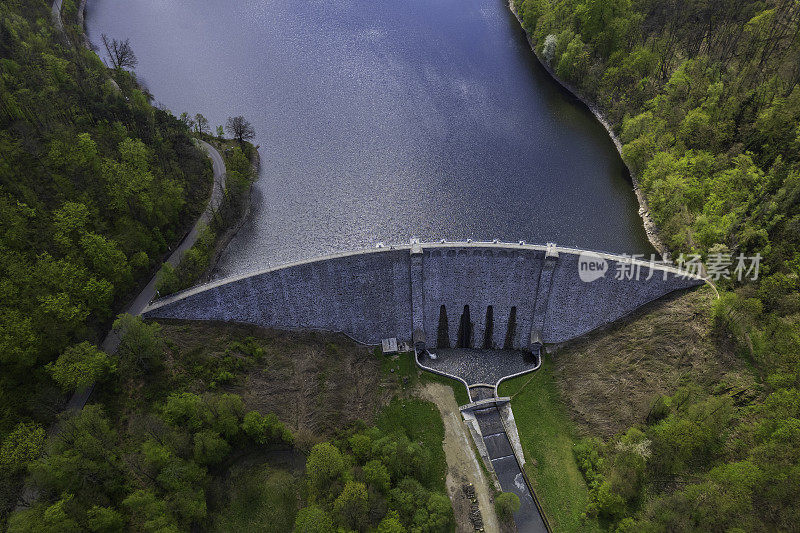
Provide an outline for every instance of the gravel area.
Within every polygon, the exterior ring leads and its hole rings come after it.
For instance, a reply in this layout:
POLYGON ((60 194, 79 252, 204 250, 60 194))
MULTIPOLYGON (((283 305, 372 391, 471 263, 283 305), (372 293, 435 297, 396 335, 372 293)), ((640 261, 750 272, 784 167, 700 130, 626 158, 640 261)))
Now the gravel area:
POLYGON ((528 352, 505 350, 461 349, 436 349, 432 355, 420 354, 420 362, 424 365, 462 378, 470 385, 481 383, 493 385, 503 377, 530 369, 535 365, 534 357, 528 352))

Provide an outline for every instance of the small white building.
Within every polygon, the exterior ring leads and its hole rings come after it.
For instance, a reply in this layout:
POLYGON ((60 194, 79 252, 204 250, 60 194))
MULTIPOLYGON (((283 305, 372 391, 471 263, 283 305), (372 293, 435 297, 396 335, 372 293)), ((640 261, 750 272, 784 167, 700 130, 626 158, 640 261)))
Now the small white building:
POLYGON ((398 344, 396 338, 387 338, 382 340, 382 351, 384 355, 392 355, 398 353, 398 344))

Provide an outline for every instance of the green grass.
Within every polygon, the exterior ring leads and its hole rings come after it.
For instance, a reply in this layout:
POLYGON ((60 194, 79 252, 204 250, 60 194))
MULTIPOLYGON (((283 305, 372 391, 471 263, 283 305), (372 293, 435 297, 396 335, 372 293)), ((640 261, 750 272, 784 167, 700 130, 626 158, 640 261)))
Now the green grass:
POLYGON ((430 488, 446 493, 445 479, 447 471, 446 459, 442 444, 444 437, 444 425, 437 407, 431 402, 411 397, 393 399, 379 414, 376 421, 376 426, 387 433, 402 432, 413 442, 421 443, 424 448, 430 451, 432 460, 432 470, 429 477, 431 484, 430 488))
POLYGON ((589 499, 588 488, 573 456, 573 446, 576 441, 574 426, 568 416, 555 385, 552 373, 552 364, 547 359, 542 367, 535 373, 518 377, 501 384, 499 392, 501 396, 513 396, 511 404, 526 459, 525 468, 532 482, 553 529, 558 532, 589 531, 600 531, 596 520, 587 520, 582 517, 589 499))
POLYGON ((300 481, 290 473, 284 470, 269 468, 263 464, 255 468, 240 466, 231 470, 227 487, 229 499, 227 504, 215 517, 210 530, 215 532, 250 531, 262 531, 265 527, 272 531, 292 531, 298 508, 300 481))
POLYGON ((408 377, 408 382, 406 386, 412 388, 418 385, 423 385, 427 383, 439 383, 452 388, 456 401, 460 406, 469 403, 469 397, 466 387, 460 381, 426 371, 421 370, 414 361, 414 356, 413 352, 402 353, 395 357, 389 356, 385 356, 381 353, 380 348, 376 348, 374 354, 380 359, 384 375, 395 375, 402 386, 404 377, 408 377), (391 369, 394 369, 394 373, 391 373, 391 369))

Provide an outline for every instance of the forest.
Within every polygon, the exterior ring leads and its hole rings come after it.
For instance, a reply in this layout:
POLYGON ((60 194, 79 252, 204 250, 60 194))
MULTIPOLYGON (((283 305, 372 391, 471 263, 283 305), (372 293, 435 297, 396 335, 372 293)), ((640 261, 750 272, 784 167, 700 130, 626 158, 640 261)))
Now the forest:
POLYGON ((688 375, 681 389, 656 400, 646 421, 611 439, 587 438, 576 450, 576 457, 590 487, 592 500, 585 512, 617 531, 761 531, 794 529, 798 521, 797 490, 800 484, 800 284, 800 3, 788 1, 703 0, 688 2, 657 0, 514 0, 513 6, 539 56, 553 72, 605 115, 622 142, 623 157, 645 194, 660 236, 672 253, 728 258, 761 256, 758 276, 724 276, 717 282, 722 295, 713 310, 716 343, 733 348, 752 370, 758 386, 750 400, 732 397, 724 387, 701 386, 688 375))
MULTIPOLYGON (((34 503, 9 515, 7 532, 145 531, 162 533, 194 530, 225 531, 256 531, 269 522, 276 531, 320 532, 377 530, 383 533, 445 531, 452 529, 453 512, 444 489, 443 425, 435 406, 398 391, 397 378, 381 387, 400 394, 385 405, 369 404, 362 409, 372 414, 373 426, 360 421, 340 427, 335 419, 326 424, 339 428, 334 435, 323 429, 293 433, 276 415, 245 407, 247 373, 270 374, 284 357, 278 333, 251 337, 239 325, 200 335, 181 324, 166 327, 124 314, 113 327, 125 331, 117 353, 108 356, 94 401, 76 413, 66 413, 59 418, 61 431, 45 440, 43 430, 31 424, 19 426, 4 443, 3 458, 18 471, 26 469, 39 494, 34 503)), ((335 356, 354 349, 351 343, 343 346, 330 342, 324 345, 327 372, 339 364, 335 356)), ((292 350, 313 350, 320 341, 312 334, 292 341, 292 350)), ((392 362, 378 353, 368 353, 380 377, 392 362)), ((311 381, 326 379, 320 374, 311 381)))
POLYGON ((51 21, 49 5, 43 1, 3 0, 0 4, 0 229, 0 435, 3 443, 0 452, 0 514, 4 515, 15 502, 25 461, 25 436, 41 434, 54 420, 75 382, 63 372, 71 360, 104 369, 107 362, 96 348, 122 305, 157 270, 167 249, 181 239, 203 207, 210 193, 211 167, 206 155, 194 146, 189 128, 166 110, 151 105, 151 96, 138 84, 134 74, 121 68, 108 68, 94 52, 57 32, 51 21))
MULTIPOLYGON (((453 512, 444 488, 443 426, 434 405, 409 397, 382 406, 373 427, 361 422, 336 433, 293 434, 274 414, 246 408, 241 395, 243 374, 254 369, 261 375, 279 354, 265 341, 239 337, 225 340, 209 354, 210 341, 188 351, 181 348, 157 324, 117 312, 158 271, 157 286, 163 295, 193 284, 208 268, 219 237, 244 210, 253 169, 252 126, 240 116, 229 120, 230 141, 222 139, 222 125, 212 137, 203 115, 177 117, 159 107, 131 70, 137 61, 127 42, 103 37, 110 65, 84 44, 73 0, 63 4, 64 34, 53 27, 49 5, 42 1, 1 0, 0 5, 0 370, 0 529, 17 532, 238 530, 260 529, 266 521, 283 530, 326 532, 333 530, 446 531, 453 528, 453 512), (221 207, 176 269, 161 263, 172 246, 179 242, 207 202, 212 182, 210 162, 192 138, 203 137, 224 152, 228 188, 221 207), (95 384, 92 401, 81 410, 61 412, 70 394, 95 384), (97 348, 110 328, 122 338, 114 354, 97 348)), ((380 403, 365 406, 374 419, 380 403)))

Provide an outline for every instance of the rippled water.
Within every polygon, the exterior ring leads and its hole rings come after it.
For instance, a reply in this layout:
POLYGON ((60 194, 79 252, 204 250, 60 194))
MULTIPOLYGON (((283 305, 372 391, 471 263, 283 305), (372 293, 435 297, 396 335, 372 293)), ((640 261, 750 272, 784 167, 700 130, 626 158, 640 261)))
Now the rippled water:
POLYGON ((157 99, 174 112, 204 113, 215 127, 230 115, 243 114, 254 123, 263 164, 255 191, 251 216, 222 258, 219 275, 232 274, 335 251, 373 246, 376 242, 408 242, 408 237, 543 242, 624 253, 650 252, 629 180, 610 139, 588 111, 560 89, 537 64, 518 25, 502 0, 353 0, 347 1, 89 0, 89 37, 98 44, 102 31, 116 38, 130 38, 139 60, 137 73, 157 99))

